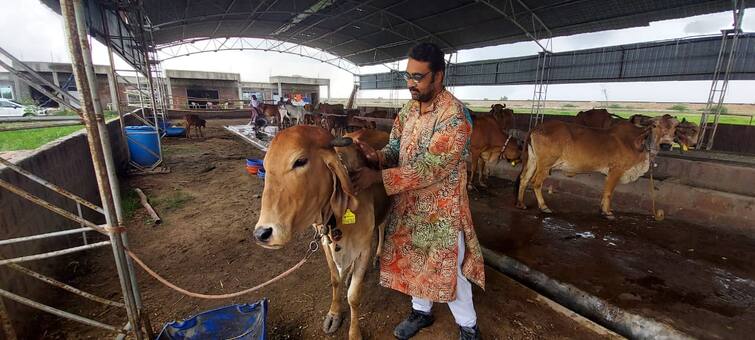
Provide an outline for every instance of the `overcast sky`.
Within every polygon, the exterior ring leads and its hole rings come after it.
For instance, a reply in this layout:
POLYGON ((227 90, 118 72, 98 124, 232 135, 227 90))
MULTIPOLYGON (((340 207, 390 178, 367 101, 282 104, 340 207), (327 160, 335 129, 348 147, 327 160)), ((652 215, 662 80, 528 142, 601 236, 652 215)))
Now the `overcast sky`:
MULTIPOLYGON (((255 51, 224 51, 199 54, 169 60, 163 63, 163 68, 240 73, 242 81, 267 81, 270 75, 298 75, 331 79, 331 97, 348 97, 354 82, 351 74, 334 67, 313 60, 292 55, 255 51)), ((40 61, 69 62, 60 16, 36 0, 0 0, 0 46, 22 60, 40 61)), ((726 12, 674 20, 655 22, 646 27, 591 33, 553 39, 553 49, 558 52, 579 49, 720 33, 720 29, 730 27, 732 22, 731 12, 726 12)), ((548 100, 603 100, 605 88, 609 100, 705 102, 711 82, 703 81, 686 82, 607 83, 551 85, 548 92, 548 100)), ((458 62, 531 55, 538 51, 538 46, 531 42, 511 44, 459 51, 458 62)), ((455 88, 454 93, 462 99, 495 99, 506 96, 510 99, 531 99, 534 86, 496 86, 490 87, 469 86, 455 88)), ((755 81, 732 81, 727 92, 727 102, 755 103, 755 81)), ((393 91, 360 91, 360 97, 410 97, 407 90, 393 91)), ((108 64, 106 49, 101 44, 93 42, 93 59, 96 64, 108 64)), ((745 16, 743 28, 746 32, 755 31, 755 17, 750 9, 745 16)), ((362 73, 385 72, 386 68, 382 66, 362 67, 362 73)), ((119 61, 119 68, 128 68, 124 62, 119 61)))

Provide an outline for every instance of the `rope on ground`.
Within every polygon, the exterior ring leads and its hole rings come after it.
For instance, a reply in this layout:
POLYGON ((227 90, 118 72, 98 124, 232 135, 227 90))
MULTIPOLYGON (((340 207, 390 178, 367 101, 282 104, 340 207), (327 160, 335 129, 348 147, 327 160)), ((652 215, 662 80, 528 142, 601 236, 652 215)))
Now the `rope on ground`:
POLYGON ((177 286, 166 279, 147 266, 140 258, 129 249, 124 249, 127 254, 143 269, 151 276, 166 286, 178 292, 191 297, 206 299, 226 299, 241 296, 261 289, 266 286, 275 282, 287 276, 302 266, 319 247, 317 241, 313 241, 309 243, 309 248, 302 259, 299 262, 289 269, 275 277, 265 282, 254 287, 233 293, 225 294, 203 294, 190 291, 177 286))

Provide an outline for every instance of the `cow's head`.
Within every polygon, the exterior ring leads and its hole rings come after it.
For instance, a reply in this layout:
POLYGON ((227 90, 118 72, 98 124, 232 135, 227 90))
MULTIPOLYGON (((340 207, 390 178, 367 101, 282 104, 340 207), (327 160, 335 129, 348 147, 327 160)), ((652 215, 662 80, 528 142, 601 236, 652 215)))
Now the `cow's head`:
POLYGON ((316 223, 325 223, 334 207, 349 208, 355 211, 357 202, 354 196, 346 165, 341 162, 335 148, 352 144, 349 138, 335 138, 324 129, 311 126, 296 126, 281 131, 272 141, 264 160, 264 167, 266 172, 260 216, 253 233, 256 242, 265 248, 279 248, 291 240, 293 235, 316 223))
POLYGON ((521 161, 522 149, 517 139, 513 137, 507 138, 505 147, 502 152, 498 159, 504 158, 513 165, 521 161))
POLYGON ((679 121, 675 118, 667 114, 661 117, 654 117, 646 120, 644 125, 645 131, 638 139, 637 142, 640 149, 648 150, 653 153, 656 153, 659 149, 665 151, 670 151, 675 139, 675 131, 679 121))
POLYGON ((692 147, 696 145, 699 135, 700 129, 695 123, 686 121, 686 118, 683 119, 676 128, 675 133, 676 141, 682 148, 685 152, 689 147, 692 147))

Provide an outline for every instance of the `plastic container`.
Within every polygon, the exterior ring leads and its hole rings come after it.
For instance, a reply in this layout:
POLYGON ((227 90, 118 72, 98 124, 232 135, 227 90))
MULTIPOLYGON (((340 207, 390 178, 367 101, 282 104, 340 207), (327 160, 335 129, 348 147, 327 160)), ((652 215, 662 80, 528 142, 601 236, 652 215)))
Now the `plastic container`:
POLYGON ((166 136, 173 137, 177 137, 184 136, 186 132, 186 129, 182 127, 167 127, 166 132, 166 136))
POLYGON ((247 172, 251 175, 257 175, 260 169, 263 169, 263 162, 262 160, 254 159, 247 159, 246 162, 246 168, 247 172))
POLYGON ((158 138, 159 138, 158 134, 155 128, 150 126, 126 126, 124 130, 128 140, 127 144, 132 161, 142 166, 151 166, 159 161, 159 157, 155 156, 160 154, 158 138))
POLYGON ((175 321, 166 323, 156 340, 233 339, 256 340, 267 340, 267 334, 266 323, 268 304, 267 298, 251 304, 236 304, 200 313, 182 321, 175 321))
POLYGON ((257 177, 262 179, 266 178, 265 177, 266 172, 265 172, 264 168, 260 168, 257 173, 257 177))

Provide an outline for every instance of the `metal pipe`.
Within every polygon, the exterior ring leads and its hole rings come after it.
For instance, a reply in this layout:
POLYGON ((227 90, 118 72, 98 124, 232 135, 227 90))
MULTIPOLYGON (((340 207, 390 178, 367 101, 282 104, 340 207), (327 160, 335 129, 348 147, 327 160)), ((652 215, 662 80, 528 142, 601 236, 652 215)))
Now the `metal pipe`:
POLYGON ((692 339, 687 335, 680 332, 670 326, 646 317, 628 312, 615 306, 600 298, 587 293, 572 285, 554 280, 544 274, 533 269, 512 258, 482 247, 485 263, 508 276, 522 282, 559 303, 573 310, 607 328, 615 332, 632 339, 692 339))
POLYGON ((87 318, 48 306, 37 302, 12 293, 6 290, 0 289, 0 295, 9 299, 25 305, 31 307, 48 312, 49 313, 88 325, 104 329, 115 332, 120 332, 122 330, 115 326, 109 325, 87 318))
POLYGON ((25 256, 7 259, 0 260, 0 266, 13 263, 18 263, 42 259, 54 257, 78 252, 90 249, 106 246, 112 244, 109 240, 96 243, 55 251, 39 254, 25 256))
MULTIPOLYGON (((117 112, 119 119, 121 136, 121 140, 124 141, 124 145, 121 149, 125 151, 126 159, 130 159, 130 152, 126 144, 125 123, 123 112, 120 107, 120 101, 118 89, 118 77, 116 73, 111 40, 109 30, 109 25, 105 24, 104 29, 106 37, 106 45, 108 52, 110 67, 109 73, 112 80, 110 87, 111 98, 113 109, 117 112)), ((101 16, 104 23, 107 23, 104 7, 100 7, 101 16)))
MULTIPOLYGON (((1 66, 10 72, 13 73, 16 79, 21 79, 30 86, 45 95, 49 98, 66 107, 70 109, 75 112, 79 113, 78 109, 66 100, 59 97, 49 91, 44 87, 38 84, 32 79, 29 78, 29 76, 21 73, 16 70, 11 66, 7 64, 0 59, 0 66, 1 66)), ((17 85, 20 86, 20 84, 17 85)))
MULTIPOLYGON (((78 217, 82 219, 83 221, 83 216, 81 206, 77 201, 77 209, 78 217)), ((85 245, 88 244, 87 236, 86 231, 83 231, 82 234, 82 238, 83 242, 85 245)), ((82 227, 84 227, 83 223, 79 225, 82 227)))
MULTIPOLYGON (((110 142, 101 140, 96 114, 94 106, 96 102, 92 100, 93 93, 89 85, 97 79, 89 79, 87 75, 87 69, 93 69, 86 33, 82 0, 61 0, 60 2, 65 31, 72 62, 72 67, 82 99, 82 117, 86 125, 88 144, 91 153, 94 170, 103 207, 107 226, 111 228, 117 225, 115 208, 113 204, 113 193, 108 179, 105 160, 103 158, 103 143, 110 142)), ((132 287, 127 281, 130 276, 127 266, 121 236, 109 233, 116 266, 123 295, 129 322, 134 325, 140 325, 139 316, 135 304, 132 287)), ((137 340, 141 340, 143 336, 139 327, 134 327, 134 333, 137 340)))
MULTIPOLYGON (((35 79, 43 85, 47 86, 56 91, 63 97, 63 99, 71 101, 71 103, 79 103, 78 99, 66 91, 62 89, 56 84, 54 84, 45 78, 40 75, 33 69, 15 57, 4 49, 0 48, 0 54, 2 54, 9 58, 15 65, 18 65, 22 68, 27 72, 29 76, 35 79)), ((11 69, 15 70, 15 67, 9 65, 11 69)), ((57 97, 53 95, 49 98, 57 97)))
POLYGON ((26 268, 14 263, 9 263, 8 267, 15 270, 33 277, 47 283, 83 297, 93 301, 119 308, 124 308, 125 304, 105 299, 86 292, 49 277, 26 268))
POLYGON ((30 201, 69 219, 102 232, 102 228, 96 224, 87 220, 83 219, 38 197, 25 191, 22 189, 0 178, 0 187, 4 188, 30 201))
POLYGON ((58 193, 90 208, 100 213, 103 213, 103 209, 79 196, 72 193, 57 185, 37 176, 2 157, 0 157, 0 164, 1 164, 38 183, 58 193))
POLYGON ((6 340, 17 340, 16 334, 11 321, 8 313, 6 307, 2 298, 0 298, 0 324, 2 327, 4 336, 6 340))
POLYGON ((81 232, 91 231, 95 229, 88 227, 84 227, 80 228, 61 231, 36 235, 3 240, 0 240, 0 246, 28 241, 47 238, 73 234, 81 232))

